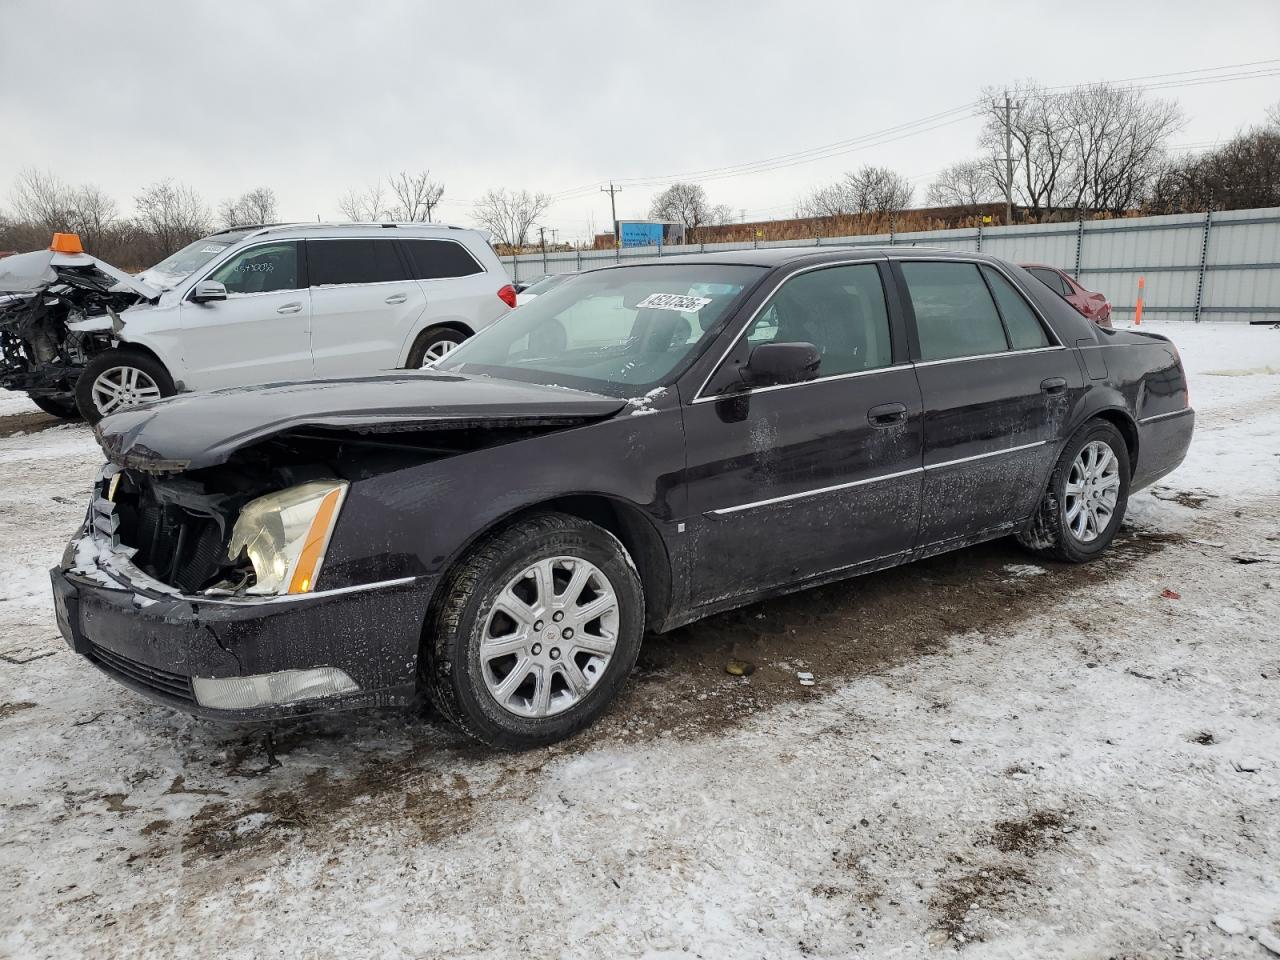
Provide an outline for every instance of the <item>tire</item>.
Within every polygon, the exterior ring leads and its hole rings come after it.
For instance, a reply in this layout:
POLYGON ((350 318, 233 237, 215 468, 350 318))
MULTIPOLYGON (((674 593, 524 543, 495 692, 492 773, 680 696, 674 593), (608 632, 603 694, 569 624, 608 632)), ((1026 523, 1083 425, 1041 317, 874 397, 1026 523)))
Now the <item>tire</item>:
POLYGON ((590 725, 610 703, 636 663, 644 626, 643 585, 622 544, 603 528, 571 516, 549 513, 523 519, 483 539, 458 562, 442 588, 443 599, 428 620, 419 663, 420 683, 437 709, 466 734, 492 746, 522 750, 559 741, 590 725), (550 603, 537 579, 526 575, 538 571, 551 576, 550 603), (593 620, 583 619, 578 610, 605 611, 593 620), (606 656, 609 633, 615 638, 606 656))
POLYGON ((406 365, 406 369, 420 369, 429 361, 438 360, 467 339, 467 334, 452 328, 442 327, 434 327, 423 331, 416 339, 410 351, 406 365))
POLYGON ((29 395, 29 399, 42 411, 58 418, 70 421, 79 421, 82 417, 77 407, 74 395, 59 396, 47 395, 29 395))
POLYGON ((1094 419, 1083 425, 1067 443, 1055 466, 1045 495, 1028 528, 1017 536, 1018 542, 1032 553, 1048 559, 1077 563, 1089 561, 1100 555, 1112 541, 1121 524, 1127 505, 1131 476, 1129 453, 1123 437, 1115 426, 1101 419, 1094 419), (1097 460, 1090 466, 1090 450, 1097 454, 1097 460))
MULTIPOLYGON (((173 395, 176 391, 172 378, 162 364, 149 354, 127 348, 120 348, 103 352, 92 357, 76 383, 75 396, 80 413, 89 424, 96 424, 104 416, 137 404, 173 395), (100 380, 114 385, 125 393, 120 403, 104 410, 95 398, 95 388, 100 380), (136 385, 132 388, 127 387, 130 382, 136 385)), ((99 391, 96 395, 100 398, 104 395, 99 391)))

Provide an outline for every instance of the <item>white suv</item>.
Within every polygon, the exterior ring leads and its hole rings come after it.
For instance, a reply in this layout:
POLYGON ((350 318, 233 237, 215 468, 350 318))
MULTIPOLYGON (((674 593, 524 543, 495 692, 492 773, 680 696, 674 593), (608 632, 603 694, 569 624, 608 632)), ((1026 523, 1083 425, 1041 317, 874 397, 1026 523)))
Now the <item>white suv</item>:
POLYGON ((395 367, 417 368, 435 361, 476 331, 492 323, 515 305, 515 292, 486 237, 476 230, 433 224, 293 224, 231 229, 196 241, 138 277, 155 295, 114 315, 68 323, 68 328, 97 342, 75 388, 78 410, 92 422, 122 407, 182 391, 368 374, 395 367))

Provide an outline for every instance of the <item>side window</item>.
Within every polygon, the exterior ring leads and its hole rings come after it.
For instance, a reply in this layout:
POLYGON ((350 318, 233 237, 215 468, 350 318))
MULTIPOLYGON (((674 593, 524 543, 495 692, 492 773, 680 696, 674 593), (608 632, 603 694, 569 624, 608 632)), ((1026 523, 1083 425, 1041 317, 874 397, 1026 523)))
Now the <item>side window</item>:
POLYGON ((461 243, 448 240, 401 239, 401 244, 408 257, 412 278, 426 280, 463 277, 485 272, 461 243))
POLYGON ((976 263, 905 261, 901 265, 913 306, 923 360, 948 359, 1002 352, 1010 348, 999 315, 976 263))
POLYGON ((311 286, 319 286, 341 284, 368 284, 403 280, 407 279, 393 239, 307 240, 307 252, 311 286))
POLYGON ((248 294, 290 290, 298 289, 298 262, 296 242, 290 241, 253 246, 234 256, 210 275, 209 279, 221 282, 230 294, 248 294))
POLYGON ((1054 292, 1064 296, 1069 296, 1072 292, 1071 288, 1061 276, 1056 271, 1045 269, 1035 269, 1030 271, 1032 274, 1048 286, 1054 292))
POLYGON ((785 282, 761 311, 746 334, 746 341, 753 345, 768 342, 808 342, 814 344, 823 356, 817 376, 824 377, 885 367, 892 363, 889 321, 879 271, 873 263, 819 269, 801 274, 785 282))
POLYGON ((985 266, 981 269, 991 287, 1001 316, 1004 321, 1013 349, 1031 349, 1050 346, 1049 340, 1037 317, 1017 290, 997 271, 985 266))

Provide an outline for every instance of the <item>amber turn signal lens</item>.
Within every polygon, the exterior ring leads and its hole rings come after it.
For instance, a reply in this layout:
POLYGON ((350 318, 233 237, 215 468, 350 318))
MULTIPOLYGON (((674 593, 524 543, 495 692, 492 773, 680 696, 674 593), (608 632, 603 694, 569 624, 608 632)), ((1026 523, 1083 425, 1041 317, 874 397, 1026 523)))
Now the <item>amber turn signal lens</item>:
POLYGON ((310 592, 314 584, 315 574, 325 551, 334 516, 342 493, 342 489, 336 489, 326 495, 316 513, 309 530, 289 587, 289 594, 305 593, 310 592))

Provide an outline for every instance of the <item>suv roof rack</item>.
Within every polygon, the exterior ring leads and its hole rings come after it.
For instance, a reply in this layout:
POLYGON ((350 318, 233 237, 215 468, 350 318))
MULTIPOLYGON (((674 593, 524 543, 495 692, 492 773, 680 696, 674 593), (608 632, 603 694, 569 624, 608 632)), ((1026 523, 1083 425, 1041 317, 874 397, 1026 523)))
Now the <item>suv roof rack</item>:
POLYGON ((446 230, 467 230, 471 228, 445 223, 399 222, 395 221, 375 222, 307 222, 265 224, 231 228, 220 233, 247 231, 246 237, 257 237, 280 231, 330 230, 352 228, 374 228, 393 229, 404 228, 446 230))

